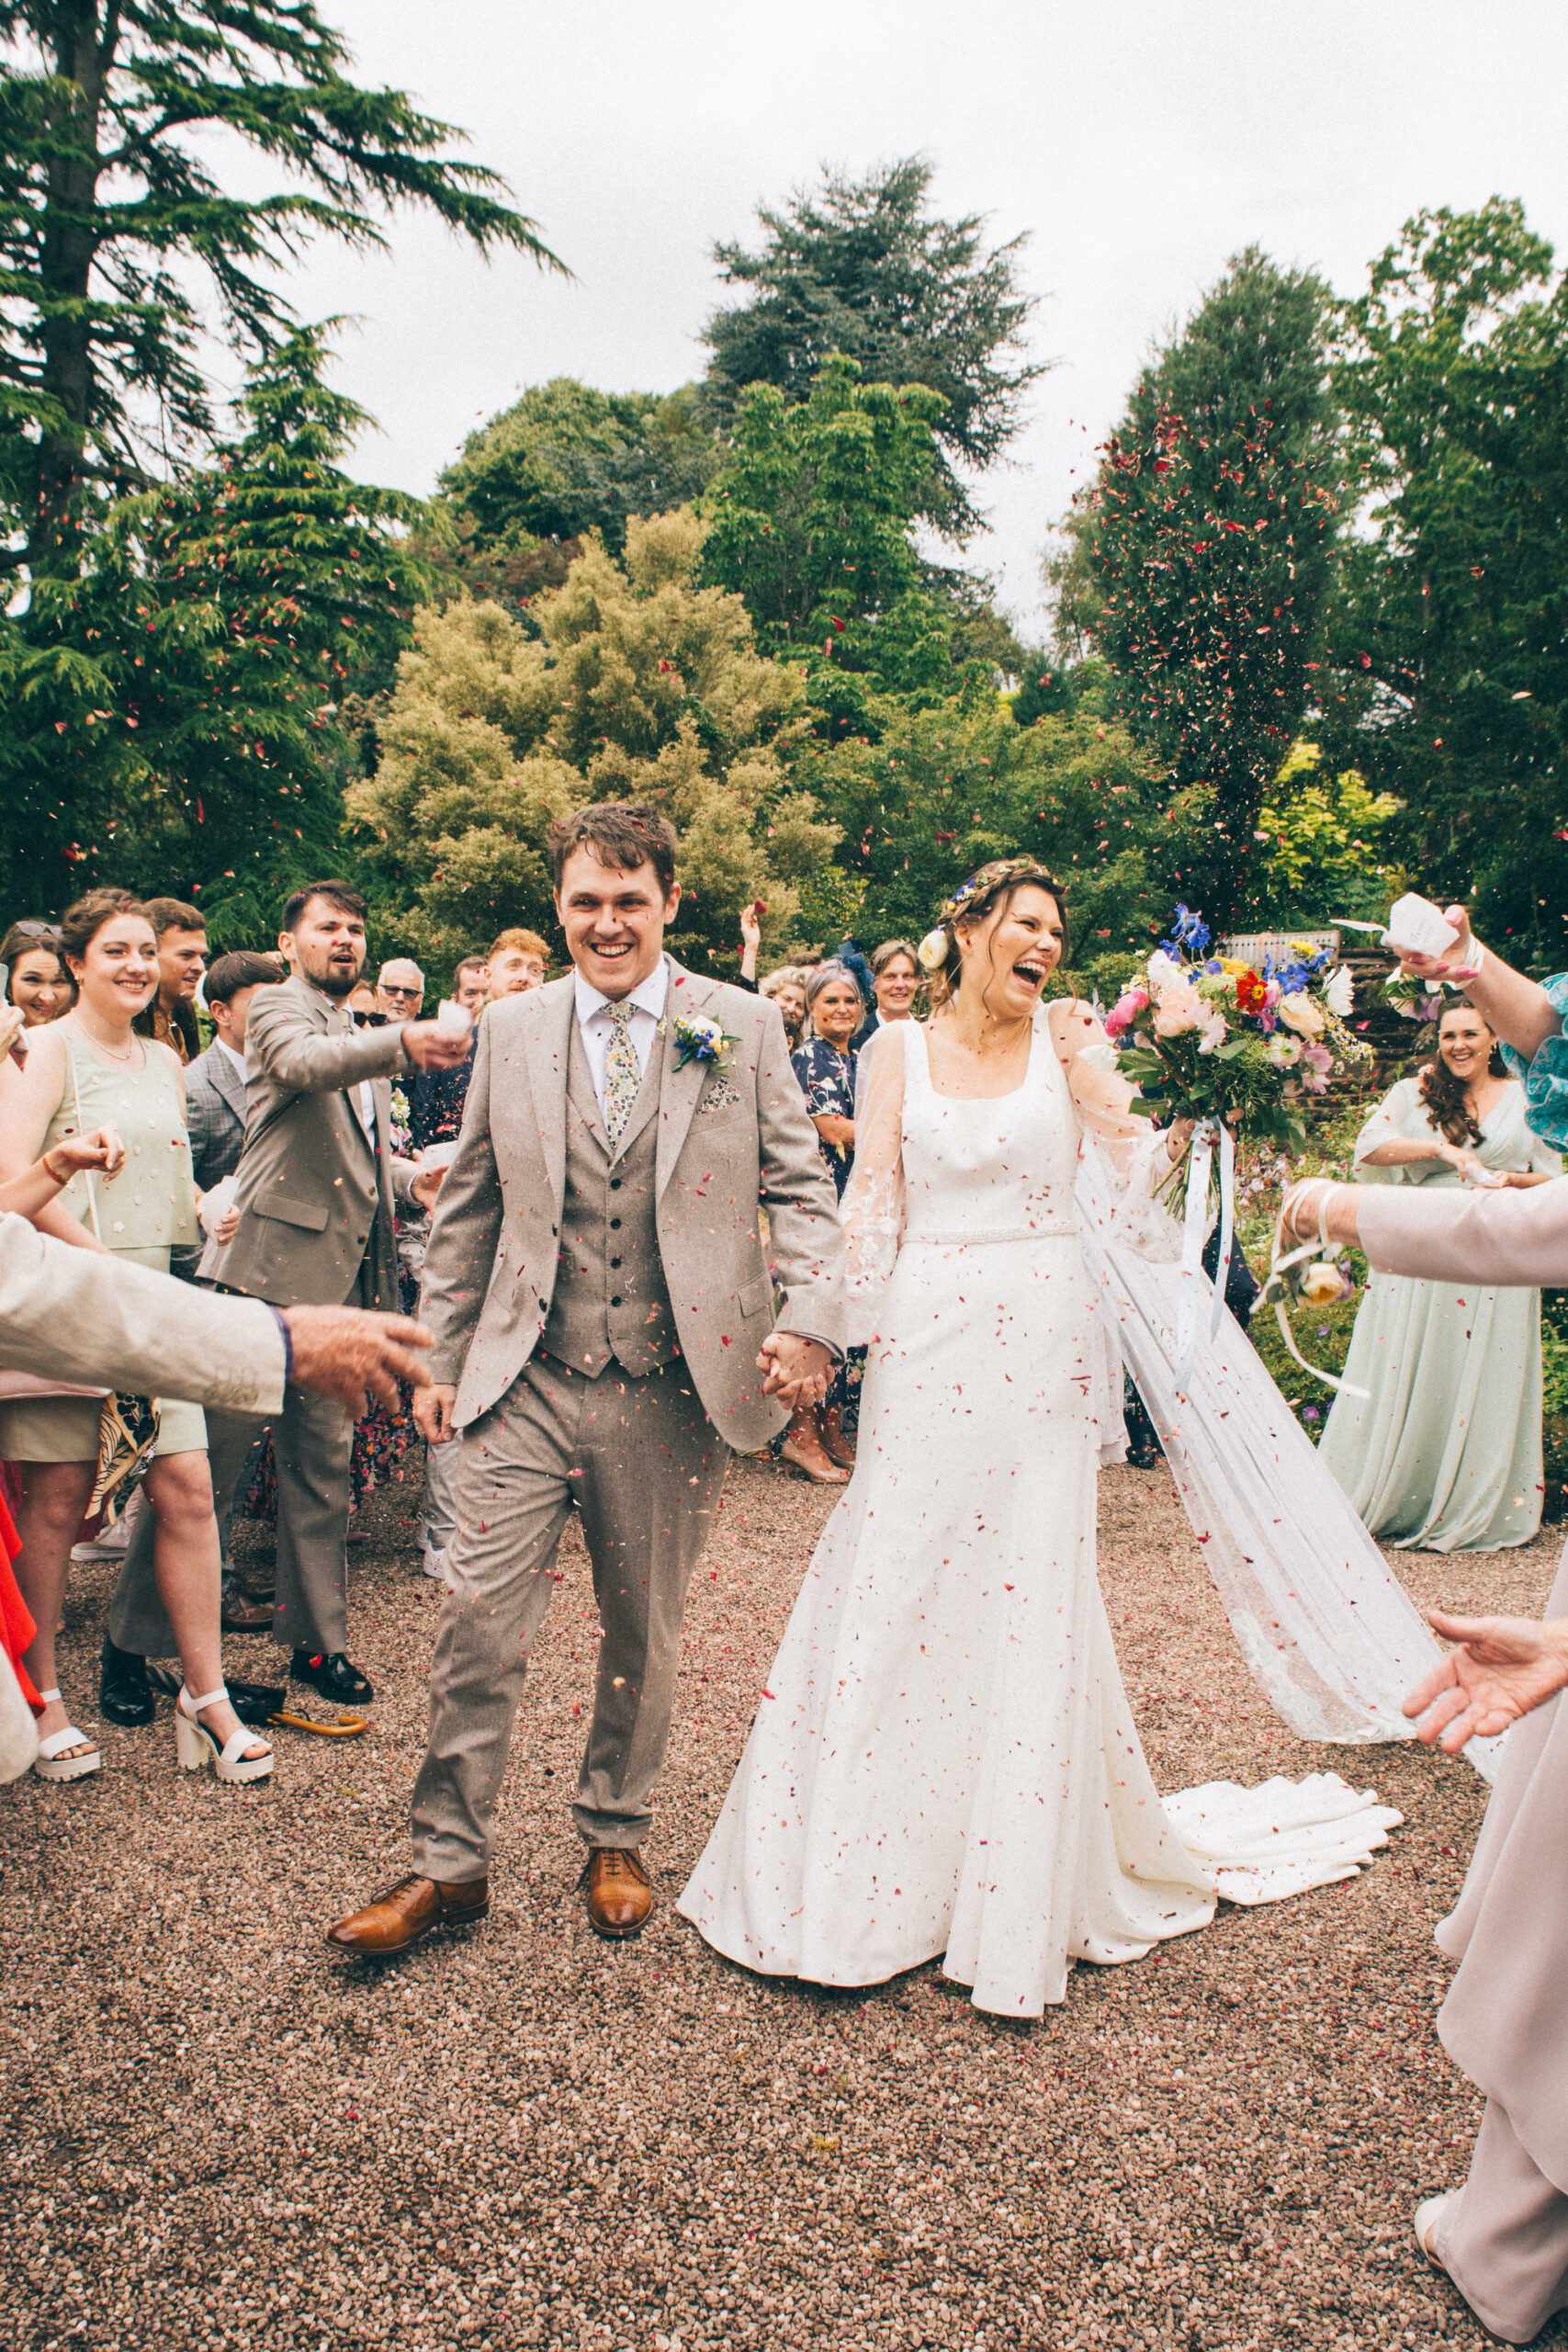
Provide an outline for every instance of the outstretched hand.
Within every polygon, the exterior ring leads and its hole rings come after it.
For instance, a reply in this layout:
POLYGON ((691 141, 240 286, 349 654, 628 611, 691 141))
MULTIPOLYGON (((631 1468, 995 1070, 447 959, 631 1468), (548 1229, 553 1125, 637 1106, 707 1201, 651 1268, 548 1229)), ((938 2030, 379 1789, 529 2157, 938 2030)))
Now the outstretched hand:
POLYGON ((1443 910, 1443 919, 1459 935, 1439 958, 1412 952, 1401 955, 1400 970, 1416 978, 1436 980, 1447 978, 1458 980, 1475 977, 1480 966, 1483 950, 1472 933, 1469 914, 1462 906, 1454 905, 1443 910))
POLYGON ((1568 1683, 1568 1619, 1546 1622, 1507 1617, 1461 1618, 1429 1610, 1427 1620, 1438 1634, 1459 1645, 1418 1683, 1403 1703, 1405 1715, 1420 1719, 1416 1735, 1425 1744, 1439 1743, 1447 1753, 1457 1753, 1472 1736, 1495 1736, 1568 1683))
POLYGON ((417 1069, 440 1070, 456 1068, 467 1058, 472 1041, 470 1030, 450 1030, 435 1020, 423 1020, 403 1023, 401 1035, 402 1048, 409 1061, 417 1069))
POLYGON ((291 1382, 296 1385, 334 1399, 354 1420, 369 1409, 367 1393, 389 1407, 397 1407, 400 1380, 424 1393, 430 1374, 419 1353, 433 1344, 432 1333, 410 1318, 354 1308, 302 1306, 283 1309, 292 1349, 291 1382))
POLYGON ((826 1393, 833 1374, 830 1351, 818 1342, 795 1334, 774 1330, 762 1341, 757 1365, 764 1372, 763 1395, 776 1396, 794 1411, 818 1403, 826 1393))

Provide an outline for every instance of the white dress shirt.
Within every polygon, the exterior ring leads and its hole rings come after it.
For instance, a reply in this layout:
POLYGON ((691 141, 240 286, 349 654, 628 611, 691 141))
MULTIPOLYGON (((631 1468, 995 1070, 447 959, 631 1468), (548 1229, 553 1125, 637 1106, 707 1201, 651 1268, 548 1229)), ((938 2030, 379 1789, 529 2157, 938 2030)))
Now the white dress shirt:
MULTIPOLYGON (((604 1113, 606 1060, 613 1030, 609 1011, 612 1001, 576 971, 574 977, 576 1012, 579 1033, 601 1115, 604 1113)), ((664 1013, 668 996, 670 966, 662 956, 652 972, 624 1001, 632 1008, 627 1032, 637 1058, 639 1077, 645 1077, 664 1013)))
POLYGON ((217 1035, 215 1041, 231 1061, 243 1081, 246 1080, 248 1073, 246 1056, 237 1050, 220 1035, 217 1035))

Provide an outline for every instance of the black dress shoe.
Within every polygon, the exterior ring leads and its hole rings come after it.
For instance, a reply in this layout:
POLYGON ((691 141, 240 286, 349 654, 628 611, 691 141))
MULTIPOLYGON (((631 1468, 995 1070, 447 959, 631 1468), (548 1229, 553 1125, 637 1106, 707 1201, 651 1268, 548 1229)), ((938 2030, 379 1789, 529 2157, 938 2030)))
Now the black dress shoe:
POLYGON ((145 1657, 119 1650, 107 1635, 102 1645, 98 1712, 109 1721, 125 1727, 143 1726, 154 1721, 155 1703, 148 1681, 145 1657))
POLYGON ((311 1654, 297 1649, 292 1653, 290 1678, 314 1688, 321 1696, 342 1704, 359 1706, 372 1702, 375 1694, 370 1681, 350 1662, 344 1653, 311 1654))

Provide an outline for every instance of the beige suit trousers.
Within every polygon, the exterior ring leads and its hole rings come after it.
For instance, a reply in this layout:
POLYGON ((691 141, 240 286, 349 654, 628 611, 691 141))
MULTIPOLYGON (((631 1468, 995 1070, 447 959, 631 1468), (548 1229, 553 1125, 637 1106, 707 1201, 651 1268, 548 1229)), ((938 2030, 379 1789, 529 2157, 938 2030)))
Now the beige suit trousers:
POLYGON ((414 1869, 437 1882, 462 1882, 488 1873, 493 1815, 532 1645, 547 1611, 558 1542, 574 1502, 581 1517, 603 1633, 593 1705, 572 1818, 587 1845, 628 1848, 641 1844, 651 1819, 649 1799, 669 1740, 686 1589, 715 1516, 730 1453, 705 1415, 682 1362, 635 1378, 615 1363, 594 1379, 536 1353, 499 1403, 464 1430, 456 1485, 457 1527, 447 1552, 451 1584, 442 1611, 432 1672, 429 1747, 413 1792, 414 1869))

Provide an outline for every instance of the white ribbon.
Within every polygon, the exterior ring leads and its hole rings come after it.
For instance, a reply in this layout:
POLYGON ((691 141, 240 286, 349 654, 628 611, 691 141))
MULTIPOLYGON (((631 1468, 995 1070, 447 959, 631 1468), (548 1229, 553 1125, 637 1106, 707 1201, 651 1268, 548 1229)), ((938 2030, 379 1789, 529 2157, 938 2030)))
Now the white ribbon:
POLYGON ((1220 1199, 1220 1247, 1212 1297, 1211 1340, 1219 1333, 1234 1244, 1235 1216, 1235 1141, 1229 1124, 1212 1116, 1198 1121, 1192 1140, 1186 1193, 1174 1378, 1177 1394, 1186 1396, 1195 1359, 1202 1273, 1201 1254, 1207 1229, 1209 1187, 1216 1142, 1219 1149, 1220 1199))
MULTIPOLYGON (((1283 1236, 1284 1209, 1283 1204, 1275 1229, 1270 1268, 1269 1287, 1278 1274, 1306 1259, 1324 1256, 1329 1247, 1325 1217, 1333 1184, 1325 1184, 1319 1195, 1319 1232, 1317 1237, 1281 1257, 1279 1253, 1283 1236)), ((1290 1325, 1283 1298, 1278 1295, 1273 1302, 1276 1318, 1289 1353, 1305 1373, 1336 1390, 1365 1400, 1369 1392, 1308 1362, 1299 1351, 1290 1325)))

